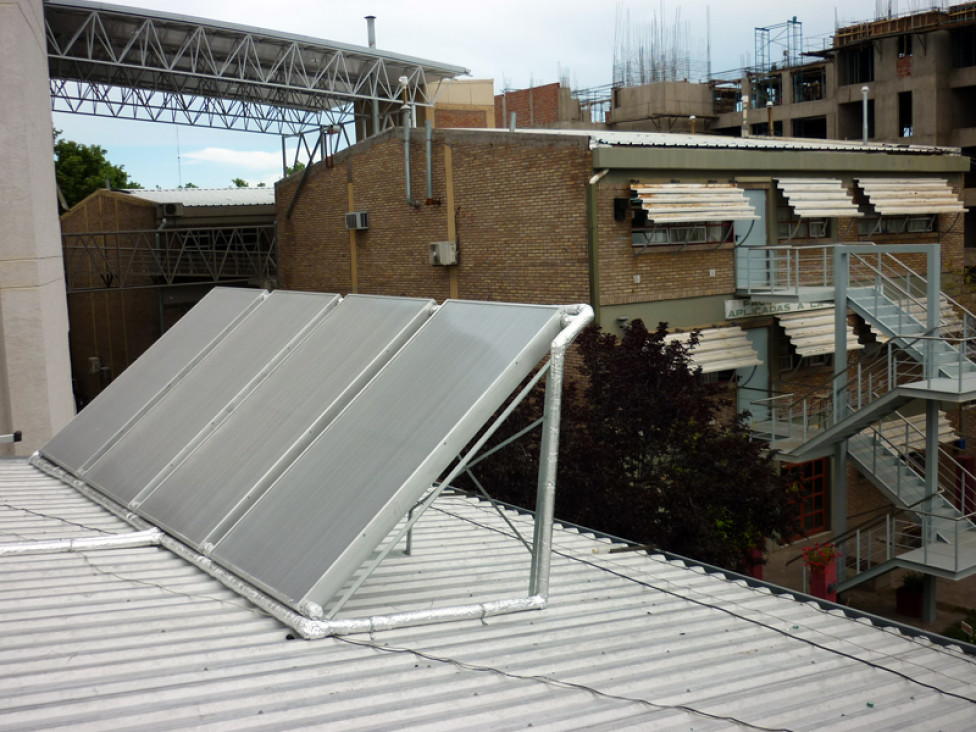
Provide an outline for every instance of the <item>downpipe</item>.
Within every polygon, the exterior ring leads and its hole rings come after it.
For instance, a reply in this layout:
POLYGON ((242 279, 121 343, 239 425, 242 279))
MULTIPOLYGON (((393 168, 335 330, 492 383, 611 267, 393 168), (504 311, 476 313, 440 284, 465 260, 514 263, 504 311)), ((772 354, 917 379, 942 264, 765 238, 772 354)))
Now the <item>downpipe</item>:
POLYGON ((409 106, 405 104, 402 109, 403 113, 404 165, 405 163, 405 196, 407 204, 415 208, 419 208, 420 204, 412 198, 411 179, 410 146, 410 127, 411 115, 409 106))

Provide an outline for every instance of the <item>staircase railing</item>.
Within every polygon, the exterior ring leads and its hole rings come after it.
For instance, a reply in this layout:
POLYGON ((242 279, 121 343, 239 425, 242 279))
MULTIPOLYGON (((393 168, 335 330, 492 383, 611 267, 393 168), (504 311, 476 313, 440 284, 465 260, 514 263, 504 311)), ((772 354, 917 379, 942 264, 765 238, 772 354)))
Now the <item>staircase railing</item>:
POLYGON ((951 519, 922 510, 916 506, 888 511, 883 516, 854 528, 834 540, 845 562, 845 566, 854 574, 859 574, 909 553, 918 551, 909 559, 919 565, 936 566, 943 571, 956 573, 970 568, 975 560, 963 540, 971 531, 976 512, 951 519), (937 520, 940 528, 934 528, 937 520))
MULTIPOLYGON (((905 442, 901 445, 889 439, 880 431, 878 422, 870 427, 871 449, 869 470, 877 476, 880 459, 890 456, 899 460, 905 470, 898 470, 894 482, 886 482, 886 487, 904 505, 912 505, 916 500, 906 494, 910 486, 911 474, 924 485, 926 481, 927 468, 924 452, 910 448, 913 436, 925 440, 925 434, 899 413, 895 412, 895 417, 901 421, 905 442)), ((960 515, 976 510, 976 476, 940 444, 938 450, 936 481, 938 494, 960 515)), ((946 514, 939 514, 947 518, 957 518, 946 514)))

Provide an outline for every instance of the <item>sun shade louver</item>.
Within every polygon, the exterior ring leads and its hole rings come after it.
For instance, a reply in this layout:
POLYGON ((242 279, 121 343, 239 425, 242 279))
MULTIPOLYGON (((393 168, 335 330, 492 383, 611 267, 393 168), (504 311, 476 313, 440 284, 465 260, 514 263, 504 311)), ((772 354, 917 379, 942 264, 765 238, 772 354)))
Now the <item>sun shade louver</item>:
POLYGON ((779 188, 798 218, 858 217, 863 215, 858 209, 851 195, 839 179, 821 178, 781 178, 776 181, 779 188))
MULTIPOLYGON (((834 353, 835 313, 834 307, 819 310, 777 314, 777 317, 800 357, 808 357, 834 353)), ((846 325, 846 334, 847 350, 863 349, 850 325, 846 325)))
POLYGON ((966 211, 961 200, 952 190, 946 179, 928 178, 858 178, 857 182, 877 214, 887 216, 921 214, 962 213, 966 211))
POLYGON ((694 222, 727 221, 758 218, 753 207, 748 201, 743 190, 732 184, 669 183, 665 184, 633 184, 631 188, 635 196, 640 200, 643 210, 647 211, 648 221, 658 224, 694 222))
MULTIPOLYGON (((711 373, 758 365, 762 362, 743 329, 737 326, 704 329, 700 331, 698 344, 692 348, 689 354, 693 367, 701 367, 703 373, 711 373)), ((664 338, 667 343, 678 341, 687 345, 691 336, 691 332, 670 334, 664 338)))

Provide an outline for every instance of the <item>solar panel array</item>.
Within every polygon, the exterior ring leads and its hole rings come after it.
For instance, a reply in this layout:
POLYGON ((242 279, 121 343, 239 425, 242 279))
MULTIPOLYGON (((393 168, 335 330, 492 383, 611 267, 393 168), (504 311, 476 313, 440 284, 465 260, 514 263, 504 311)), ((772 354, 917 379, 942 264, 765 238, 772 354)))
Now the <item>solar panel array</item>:
POLYGON ((295 609, 303 612, 312 604, 325 606, 546 353, 561 328, 562 308, 450 300, 438 309, 432 300, 370 296, 215 289, 41 450, 42 455, 295 609))

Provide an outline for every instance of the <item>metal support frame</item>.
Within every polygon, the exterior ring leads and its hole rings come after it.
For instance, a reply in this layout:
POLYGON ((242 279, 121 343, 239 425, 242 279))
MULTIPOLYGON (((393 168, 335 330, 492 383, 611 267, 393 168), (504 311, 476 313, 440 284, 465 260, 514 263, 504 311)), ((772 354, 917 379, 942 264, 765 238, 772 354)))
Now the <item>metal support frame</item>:
POLYGON ((276 227, 272 224, 244 226, 62 233, 67 294, 113 290, 140 289, 189 284, 223 284, 234 282, 278 283, 276 227))
POLYGON ((184 16, 154 13, 131 8, 75 3, 68 0, 47 0, 44 7, 53 111, 267 133, 297 133, 343 123, 366 114, 370 102, 375 113, 382 101, 387 107, 379 126, 393 128, 402 90, 397 78, 405 76, 411 105, 432 106, 441 80, 469 73, 463 68, 344 44, 184 16))

